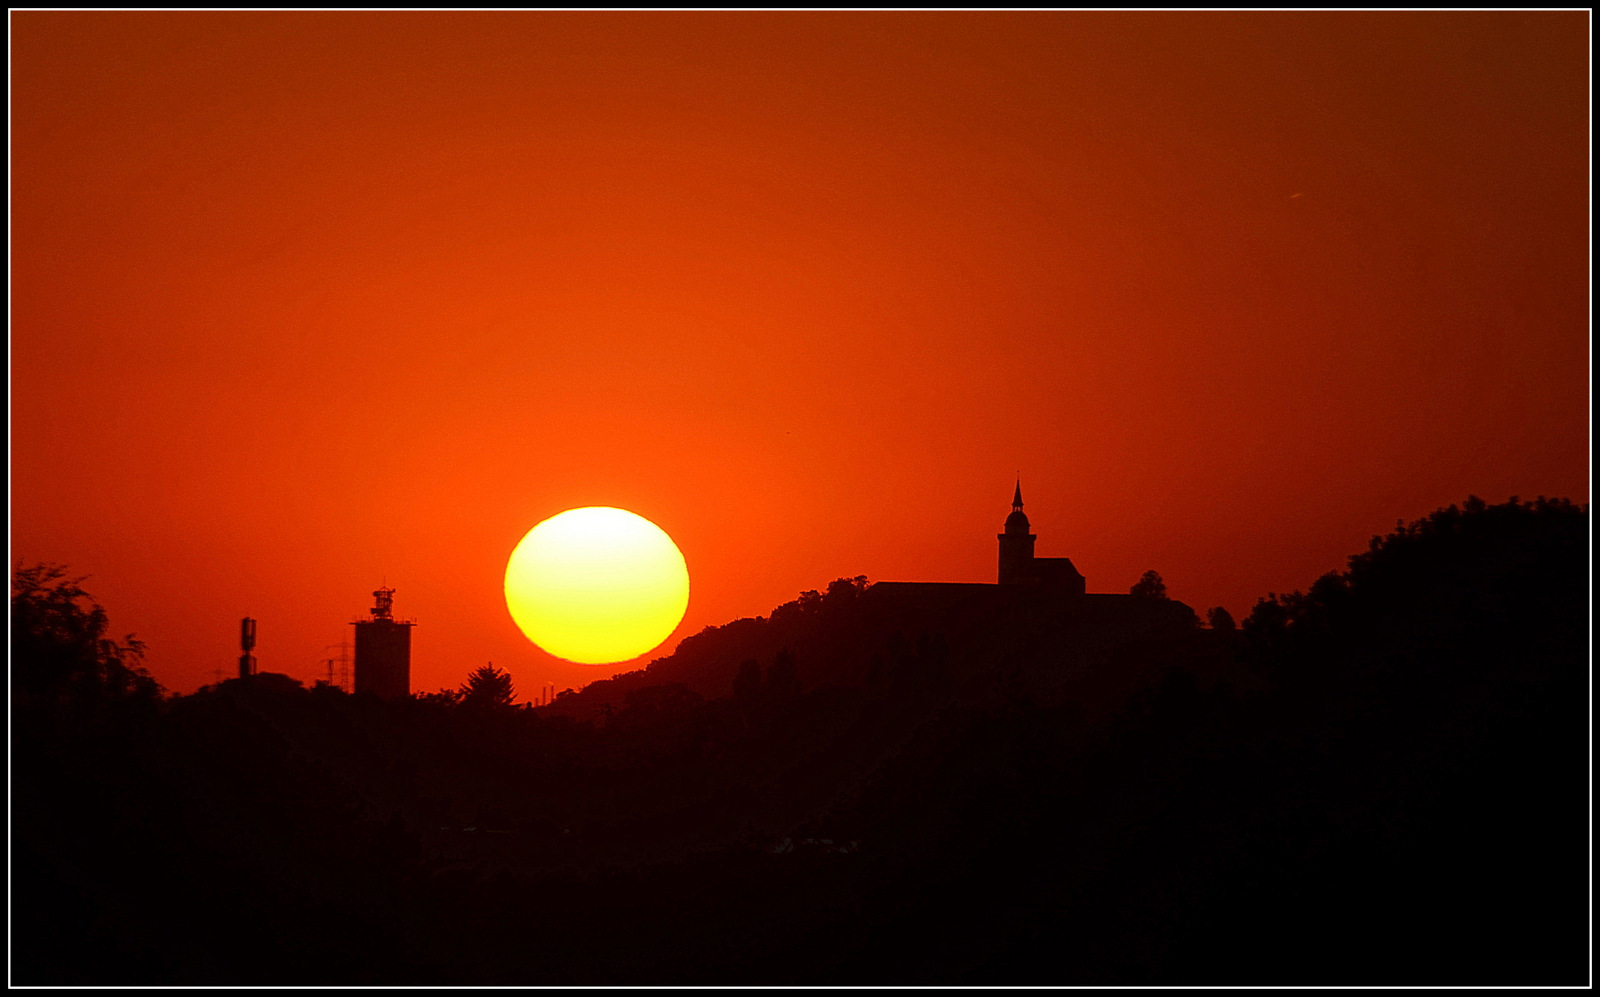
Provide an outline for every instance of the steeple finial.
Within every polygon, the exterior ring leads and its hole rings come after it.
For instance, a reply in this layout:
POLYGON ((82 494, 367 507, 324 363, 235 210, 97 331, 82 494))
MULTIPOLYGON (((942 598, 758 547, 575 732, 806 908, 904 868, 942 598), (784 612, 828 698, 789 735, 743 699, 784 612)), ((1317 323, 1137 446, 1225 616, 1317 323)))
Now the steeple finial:
POLYGON ((1020 510, 1024 507, 1020 489, 1020 475, 1017 482, 1013 500, 1013 510, 1020 510))

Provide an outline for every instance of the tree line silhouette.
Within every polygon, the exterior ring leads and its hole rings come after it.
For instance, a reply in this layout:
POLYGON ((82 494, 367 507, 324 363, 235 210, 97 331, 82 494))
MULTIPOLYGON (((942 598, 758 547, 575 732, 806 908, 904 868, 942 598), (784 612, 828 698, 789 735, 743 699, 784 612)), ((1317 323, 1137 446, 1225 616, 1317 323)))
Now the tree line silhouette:
MULTIPOLYGON (((60 567, 19 568, 12 577, 13 969, 15 983, 569 983, 1575 984, 1587 980, 1588 510, 1557 499, 1492 505, 1473 499, 1397 529, 1303 591, 1265 596, 1239 625, 1220 607, 1199 625, 1109 641, 1046 613, 897 616, 873 604, 865 578, 841 579, 758 618, 707 629, 662 661, 535 709, 517 706, 509 675, 489 664, 457 688, 393 703, 267 675, 165 698, 143 669, 140 643, 109 638, 107 616, 60 567)), ((1165 588, 1152 571, 1134 587, 1157 599, 1165 588)))

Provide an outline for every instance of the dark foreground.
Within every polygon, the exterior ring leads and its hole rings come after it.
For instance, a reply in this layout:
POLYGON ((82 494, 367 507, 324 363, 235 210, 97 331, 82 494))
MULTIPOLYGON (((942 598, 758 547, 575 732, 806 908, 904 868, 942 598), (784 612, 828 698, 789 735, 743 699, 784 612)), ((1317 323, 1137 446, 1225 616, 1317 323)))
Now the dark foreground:
POLYGON ((841 582, 776 613, 702 635, 678 664, 538 712, 438 695, 390 704, 264 676, 176 699, 157 696, 79 598, 51 601, 49 579, 13 598, 12 821, 12 980, 14 984, 761 983, 1587 984, 1588 980, 1588 514, 1561 502, 1445 510, 1388 538, 1303 594, 1264 600, 1239 630, 1179 627, 1094 644, 1049 612, 911 624, 875 613, 859 583, 841 582))

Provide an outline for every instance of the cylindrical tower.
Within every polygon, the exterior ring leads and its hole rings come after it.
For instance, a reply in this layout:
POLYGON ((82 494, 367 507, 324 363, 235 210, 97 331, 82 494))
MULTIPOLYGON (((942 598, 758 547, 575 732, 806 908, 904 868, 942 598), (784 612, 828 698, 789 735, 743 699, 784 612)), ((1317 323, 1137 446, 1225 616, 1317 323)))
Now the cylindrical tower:
POLYGON ((410 695, 409 676, 411 632, 414 622, 395 620, 392 615, 393 588, 381 588, 373 593, 376 601, 369 619, 355 622, 355 693, 370 692, 384 699, 406 698, 410 695))

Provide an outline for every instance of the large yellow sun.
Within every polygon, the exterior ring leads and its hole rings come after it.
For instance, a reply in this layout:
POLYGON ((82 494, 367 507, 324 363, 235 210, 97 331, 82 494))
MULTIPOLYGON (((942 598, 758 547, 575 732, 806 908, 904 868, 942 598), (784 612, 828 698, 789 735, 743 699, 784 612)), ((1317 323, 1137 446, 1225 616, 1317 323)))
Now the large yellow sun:
POLYGON ((576 663, 597 664, 629 660, 652 650, 670 635, 686 613, 689 583, 685 560, 669 535, 645 518, 618 508, 589 507, 565 511, 538 524, 518 543, 507 564, 504 587, 509 612, 525 636, 550 654, 576 663))

